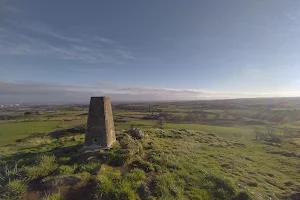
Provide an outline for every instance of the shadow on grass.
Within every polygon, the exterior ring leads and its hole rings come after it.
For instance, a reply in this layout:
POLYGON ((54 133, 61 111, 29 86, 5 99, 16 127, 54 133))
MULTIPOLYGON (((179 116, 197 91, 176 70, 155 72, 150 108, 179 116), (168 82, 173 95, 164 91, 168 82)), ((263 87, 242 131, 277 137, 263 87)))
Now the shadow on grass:
POLYGON ((58 138, 71 134, 84 134, 85 132, 86 126, 82 124, 82 125, 77 126, 70 128, 59 130, 54 131, 49 133, 48 136, 49 136, 53 138, 58 138))
POLYGON ((94 198, 95 188, 96 182, 95 182, 92 180, 90 180, 87 184, 79 186, 79 187, 69 189, 64 195, 64 199, 67 200, 83 200, 81 199, 89 200, 96 199, 94 198))

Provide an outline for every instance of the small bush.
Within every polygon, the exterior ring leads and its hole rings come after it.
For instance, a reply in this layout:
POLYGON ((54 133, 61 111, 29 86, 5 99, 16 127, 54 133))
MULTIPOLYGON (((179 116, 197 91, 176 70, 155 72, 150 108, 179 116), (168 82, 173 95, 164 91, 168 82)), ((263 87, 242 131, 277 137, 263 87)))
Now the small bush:
POLYGON ((80 178, 83 182, 87 182, 91 177, 90 173, 89 173, 85 171, 77 174, 76 174, 79 178, 80 176, 80 178))
POLYGON ((126 134, 121 135, 118 139, 119 139, 120 146, 124 149, 133 149, 137 147, 137 141, 132 138, 128 135, 126 134))
POLYGON ((55 162, 55 156, 48 156, 44 155, 40 157, 37 165, 33 166, 28 166, 24 168, 24 171, 27 177, 31 180, 36 178, 45 176, 49 174, 49 173, 53 171, 57 168, 57 164, 55 162))
POLYGON ((58 170, 60 175, 68 175, 73 174, 76 168, 75 168, 72 166, 64 165, 60 165, 62 166, 59 166, 58 170))
POLYGON ((11 180, 13 181, 9 181, 7 185, 7 190, 10 195, 14 196, 14 195, 18 196, 26 192, 28 188, 28 187, 23 181, 19 180, 11 180))

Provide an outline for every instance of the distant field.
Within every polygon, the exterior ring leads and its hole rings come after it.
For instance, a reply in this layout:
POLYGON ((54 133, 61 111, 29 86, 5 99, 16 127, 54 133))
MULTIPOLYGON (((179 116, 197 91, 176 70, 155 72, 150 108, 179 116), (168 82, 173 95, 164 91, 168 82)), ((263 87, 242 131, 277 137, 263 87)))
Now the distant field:
MULTIPOLYGON (((253 129, 248 127, 232 127, 220 126, 216 126, 197 124, 181 124, 169 123, 165 123, 163 127, 166 129, 183 129, 208 132, 213 132, 220 136, 225 137, 233 137, 235 132, 236 133, 240 135, 240 137, 241 137, 249 139, 254 139, 255 137, 253 129)), ((117 123, 115 124, 117 129, 121 130, 122 129, 128 129, 132 124, 134 127, 143 128, 158 128, 157 121, 153 120, 133 120, 128 122, 122 123, 117 123)))
POLYGON ((242 127, 235 127, 215 126, 208 125, 194 124, 179 124, 167 123, 163 126, 167 129, 188 129, 197 131, 212 132, 213 132, 222 137, 233 137, 234 133, 236 133, 240 135, 242 137, 249 139, 253 139, 255 136, 253 130, 253 129, 242 127))
POLYGON ((36 122, 24 122, 14 123, 0 124, 0 145, 2 145, 12 143, 17 139, 23 138, 33 133, 38 132, 48 132, 52 130, 57 126, 59 126, 61 122, 57 121, 38 121, 36 122))

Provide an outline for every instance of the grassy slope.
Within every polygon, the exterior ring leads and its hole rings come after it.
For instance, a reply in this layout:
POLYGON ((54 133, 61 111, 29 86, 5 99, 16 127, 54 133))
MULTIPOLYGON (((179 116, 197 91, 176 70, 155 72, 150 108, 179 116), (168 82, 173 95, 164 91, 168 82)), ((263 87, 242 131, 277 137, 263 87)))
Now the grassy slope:
POLYGON ((0 135, 1 139, 0 142, 0 146, 6 144, 14 143, 16 139, 24 138, 28 136, 33 133, 47 133, 56 130, 75 126, 86 122, 86 116, 80 116, 87 112, 79 111, 64 111, 66 112, 55 113, 40 115, 34 115, 27 117, 25 117, 21 120, 16 121, 16 120, 1 121, 0 126, 0 135))
POLYGON ((48 132, 52 130, 61 123, 58 121, 36 121, 34 122, 25 122, 0 124, 0 135, 1 139, 0 141, 0 145, 12 143, 13 142, 17 139, 23 138, 33 133, 38 132, 48 132))
MULTIPOLYGON (((49 163, 53 168, 46 172, 44 179, 49 179, 55 176, 73 174, 80 177, 84 176, 100 187, 92 189, 93 194, 110 194, 109 191, 116 194, 120 191, 136 196, 138 187, 131 184, 135 182, 140 186, 144 185, 150 188, 150 196, 156 199, 184 199, 188 197, 192 199, 229 199, 244 191, 250 194, 255 199, 266 199, 270 196, 274 199, 282 199, 297 191, 297 185, 300 181, 299 160, 299 140, 294 140, 295 146, 284 142, 281 146, 270 144, 256 143, 250 140, 254 138, 253 126, 217 126, 194 124, 179 124, 167 123, 163 125, 166 130, 156 129, 157 125, 156 121, 138 119, 146 113, 113 111, 116 117, 123 116, 130 121, 114 124, 118 131, 129 129, 131 125, 142 128, 145 133, 149 134, 149 138, 137 143, 133 142, 135 148, 141 144, 144 150, 131 156, 127 161, 120 166, 116 167, 106 160, 100 159, 94 162, 77 163, 69 165, 66 161, 71 159, 76 153, 77 145, 81 146, 84 139, 80 134, 74 142, 69 141, 70 135, 60 139, 42 138, 35 138, 14 145, 1 147, 1 144, 7 144, 35 132, 49 132, 58 126, 62 128, 71 127, 86 122, 86 116, 82 116, 83 112, 72 111, 45 115, 41 117, 37 116, 34 120, 48 120, 46 121, 38 121, 0 124, 0 156, 2 165, 18 162, 20 166, 26 165, 28 169, 33 167, 38 159, 37 155, 53 155, 53 149, 61 149, 67 146, 72 147, 73 151, 55 153, 55 163, 49 163), (152 166, 150 172, 141 173, 137 171, 131 173, 130 163, 138 158, 152 166), (105 192, 100 185, 103 176, 107 178, 105 184, 120 182, 120 185, 105 192), (90 169, 103 164, 103 171, 97 175, 90 175, 90 169), (142 180, 129 181, 130 177, 138 175, 142 180), (232 133, 238 133, 242 137, 234 138, 232 133), (208 134, 215 133, 216 137, 208 134), (193 131, 187 131, 178 129, 185 129, 193 131), (57 173, 58 168, 61 172, 57 173)), ((21 188, 26 188, 28 181, 21 181, 25 186, 21 187, 18 179, 14 184, 21 188)), ((109 156, 114 156, 113 152, 120 149, 118 142, 109 156)), ((73 190, 65 187, 64 195, 73 190)), ((23 176, 29 176, 23 171, 23 176)), ((32 191, 31 185, 28 190, 32 191)), ((181 107, 182 111, 187 110, 181 107)), ((45 171, 42 167, 40 171, 45 171)), ((84 182, 79 184, 88 184, 84 182)))
MULTIPOLYGON (((270 196, 274 199, 283 199, 296 191, 296 186, 300 181, 300 175, 299 171, 300 161, 298 157, 287 157, 280 154, 280 152, 295 152, 300 154, 299 149, 293 145, 285 143, 280 146, 253 142, 243 140, 218 137, 204 132, 181 130, 183 131, 152 129, 143 130, 148 136, 143 141, 126 140, 126 146, 121 146, 125 142, 119 139, 112 150, 106 152, 103 158, 103 152, 95 152, 93 162, 81 159, 83 153, 77 153, 77 149, 81 147, 85 138, 81 135, 76 136, 76 141, 69 141, 70 135, 59 139, 43 138, 33 138, 28 141, 0 148, 1 164, 13 164, 17 161, 19 166, 25 166, 19 172, 28 179, 21 179, 23 184, 28 185, 28 180, 44 176, 43 180, 47 180, 57 176, 72 174, 81 178, 90 180, 96 188, 92 188, 90 193, 106 197, 103 199, 120 199, 120 195, 127 199, 138 198, 138 189, 141 185, 149 190, 146 196, 153 199, 231 199, 242 192, 246 192, 251 195, 253 199, 266 199, 270 196), (48 164, 36 164, 40 155, 48 155, 43 162, 48 164), (97 174, 90 174, 99 165, 103 166, 97 174), (124 157, 124 150, 117 153, 120 148, 127 149, 130 153, 124 157), (143 164, 135 165, 130 164, 137 160, 143 164), (55 162, 50 155, 55 155, 55 162), (145 172, 138 171, 134 169, 141 169, 145 172)), ((68 196, 69 192, 80 191, 81 187, 90 181, 79 183, 78 188, 63 187, 61 196, 68 196)), ((29 185, 30 194, 37 192, 34 185, 29 185)), ((26 191, 19 195, 29 195, 26 191)), ((85 194, 87 198, 94 198, 85 194)), ((15 176, 13 179, 20 180, 15 176)), ((40 185, 39 181, 34 183, 40 185)))

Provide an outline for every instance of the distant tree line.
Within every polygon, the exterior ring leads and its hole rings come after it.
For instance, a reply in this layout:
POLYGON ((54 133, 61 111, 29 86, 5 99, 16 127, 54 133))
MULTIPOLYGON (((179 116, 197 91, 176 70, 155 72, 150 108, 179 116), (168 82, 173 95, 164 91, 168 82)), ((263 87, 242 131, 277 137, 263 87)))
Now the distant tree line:
POLYGON ((23 117, 20 115, 0 115, 0 120, 13 120, 20 119, 23 117))
POLYGON ((254 130, 255 134, 255 137, 256 141, 262 140, 264 141, 268 141, 272 142, 279 143, 282 141, 282 138, 276 133, 274 128, 270 127, 266 127, 265 130, 254 130))
POLYGON ((114 106, 113 105, 113 109, 117 109, 124 110, 140 112, 162 112, 163 110, 150 105, 129 105, 123 104, 119 104, 114 106))

